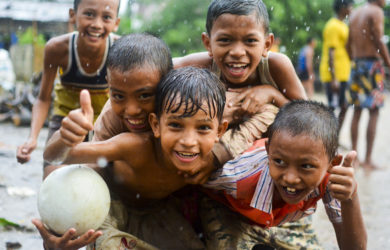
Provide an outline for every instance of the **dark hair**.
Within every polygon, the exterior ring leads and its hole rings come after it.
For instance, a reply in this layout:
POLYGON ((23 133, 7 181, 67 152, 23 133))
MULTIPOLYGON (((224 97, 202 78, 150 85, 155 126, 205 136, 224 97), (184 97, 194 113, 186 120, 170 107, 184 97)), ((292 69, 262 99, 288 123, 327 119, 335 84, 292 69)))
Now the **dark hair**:
POLYGON ((309 44, 314 40, 316 39, 313 37, 308 37, 306 41, 306 44, 309 44))
POLYGON ((337 14, 341 9, 353 4, 355 2, 352 0, 334 0, 333 7, 334 10, 337 14))
POLYGON ((285 131, 289 133, 293 136, 302 135, 306 135, 317 140, 321 140, 330 160, 336 155, 338 144, 338 121, 333 112, 330 108, 321 103, 314 101, 298 100, 294 100, 282 107, 276 116, 273 124, 268 128, 269 142, 270 144, 274 134, 280 131, 285 131))
POLYGON ((135 68, 145 66, 156 69, 161 73, 161 77, 168 73, 168 71, 172 69, 172 59, 170 51, 167 45, 160 39, 154 36, 147 34, 140 34, 134 33, 122 37, 115 41, 113 45, 110 49, 107 58, 107 69, 115 69, 122 72, 129 71, 135 68))
POLYGON ((262 0, 213 0, 209 6, 208 9, 206 23, 206 29, 209 36, 211 31, 214 23, 217 18, 223 14, 244 15, 249 15, 253 13, 257 16, 259 22, 262 22, 264 29, 265 33, 268 33, 269 29, 269 18, 266 6, 265 5, 262 0))
POLYGON ((155 104, 155 112, 158 118, 164 112, 177 113, 183 105, 185 108, 184 112, 179 116, 184 117, 189 117, 195 115, 200 110, 202 110, 212 118, 217 117, 221 122, 226 99, 225 94, 225 87, 216 75, 207 69, 192 67, 185 67, 182 68, 171 70, 161 81, 157 86, 155 104), (207 104, 208 110, 203 109, 205 104, 207 104))
MULTIPOLYGON (((82 1, 83 0, 74 0, 73 7, 73 8, 76 13, 79 5, 82 1)), ((120 6, 120 0, 117 0, 118 2, 117 14, 118 14, 120 6)))

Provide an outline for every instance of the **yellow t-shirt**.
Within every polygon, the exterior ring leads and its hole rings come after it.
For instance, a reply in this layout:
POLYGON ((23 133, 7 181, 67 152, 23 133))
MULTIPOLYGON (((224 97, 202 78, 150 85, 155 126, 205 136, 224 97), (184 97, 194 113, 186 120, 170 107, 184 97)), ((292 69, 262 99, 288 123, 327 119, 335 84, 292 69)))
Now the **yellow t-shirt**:
POLYGON ((347 24, 336 18, 331 18, 326 24, 323 31, 323 44, 321 61, 320 66, 320 78, 322 82, 329 82, 332 80, 329 65, 329 48, 335 48, 334 57, 334 62, 335 76, 338 81, 348 81, 350 77, 350 72, 351 68, 350 61, 346 48, 346 46, 348 39, 348 34, 349 30, 347 24))

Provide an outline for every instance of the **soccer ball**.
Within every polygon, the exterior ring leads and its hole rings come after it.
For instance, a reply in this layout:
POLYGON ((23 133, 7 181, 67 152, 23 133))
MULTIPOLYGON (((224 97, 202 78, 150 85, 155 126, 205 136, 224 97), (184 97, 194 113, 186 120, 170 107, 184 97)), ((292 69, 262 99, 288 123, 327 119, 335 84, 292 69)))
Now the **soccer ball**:
POLYGON ((74 165, 59 168, 52 172, 42 183, 38 196, 38 209, 43 223, 50 229, 56 233, 61 235, 71 228, 76 228, 76 235, 82 235, 90 229, 96 230, 103 222, 109 211, 110 203, 110 196, 108 188, 104 180, 92 169, 86 166, 74 165))

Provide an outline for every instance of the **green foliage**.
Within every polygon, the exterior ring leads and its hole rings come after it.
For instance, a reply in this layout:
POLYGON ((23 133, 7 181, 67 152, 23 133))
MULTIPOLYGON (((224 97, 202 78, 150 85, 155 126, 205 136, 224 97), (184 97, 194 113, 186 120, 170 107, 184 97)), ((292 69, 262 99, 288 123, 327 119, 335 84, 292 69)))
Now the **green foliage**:
POLYGON ((35 37, 34 34, 32 27, 29 27, 22 33, 18 35, 19 43, 22 44, 32 44, 34 43, 38 45, 44 46, 46 42, 46 41, 43 34, 37 34, 35 37))

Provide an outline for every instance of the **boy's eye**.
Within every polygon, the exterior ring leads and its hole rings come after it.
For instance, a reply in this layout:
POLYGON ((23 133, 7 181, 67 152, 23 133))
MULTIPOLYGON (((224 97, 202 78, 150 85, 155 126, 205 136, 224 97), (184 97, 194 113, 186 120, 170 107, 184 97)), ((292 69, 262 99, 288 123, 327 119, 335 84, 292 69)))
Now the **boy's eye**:
POLYGON ((212 128, 208 125, 201 125, 200 127, 199 125, 199 130, 206 131, 210 130, 212 128))
POLYGON ((303 164, 300 166, 304 169, 312 169, 316 167, 310 164, 303 164))
POLYGON ((282 159, 274 158, 272 160, 275 164, 280 166, 285 165, 285 163, 282 159))
POLYGON ((124 98, 124 96, 120 94, 118 94, 112 93, 111 95, 114 100, 118 101, 122 101, 124 98))
POLYGON ((143 93, 139 95, 139 99, 142 100, 146 100, 151 98, 155 95, 151 93, 143 93))
POLYGON ((175 122, 172 122, 168 123, 168 126, 172 128, 180 128, 181 127, 179 123, 175 122))
POLYGON ((258 41, 258 40, 253 38, 249 38, 248 40, 247 38, 247 43, 254 43, 258 41))
POLYGON ((93 15, 93 13, 89 11, 88 11, 83 14, 89 17, 92 17, 93 15))
POLYGON ((103 17, 105 18, 103 19, 107 20, 111 20, 113 18, 109 15, 107 15, 103 17))
POLYGON ((230 41, 230 39, 226 38, 219 38, 218 40, 217 38, 217 42, 226 43, 230 41))

